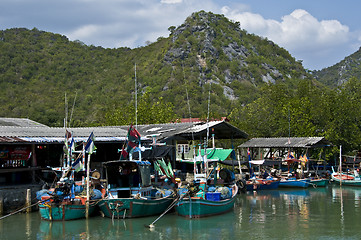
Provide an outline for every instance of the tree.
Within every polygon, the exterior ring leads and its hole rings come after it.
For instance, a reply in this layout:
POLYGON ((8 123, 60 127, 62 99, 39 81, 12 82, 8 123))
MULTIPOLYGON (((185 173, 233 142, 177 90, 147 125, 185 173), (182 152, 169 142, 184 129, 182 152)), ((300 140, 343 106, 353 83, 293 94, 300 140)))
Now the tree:
MULTIPOLYGON (((139 103, 137 105, 137 124, 151 124, 168 123, 176 121, 177 116, 174 112, 174 106, 170 102, 166 103, 162 97, 155 101, 152 100, 149 92, 147 92, 139 99, 139 103)), ((134 101, 125 106, 117 107, 114 111, 108 110, 105 114, 105 125, 126 125, 136 122, 135 106, 134 101)))

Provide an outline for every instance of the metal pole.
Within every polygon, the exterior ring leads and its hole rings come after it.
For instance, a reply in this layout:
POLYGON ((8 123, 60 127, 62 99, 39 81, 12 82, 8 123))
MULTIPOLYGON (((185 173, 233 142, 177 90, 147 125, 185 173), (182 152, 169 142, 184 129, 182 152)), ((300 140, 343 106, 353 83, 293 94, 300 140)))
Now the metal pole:
POLYGON ((87 169, 87 177, 86 186, 87 190, 86 188, 87 193, 86 204, 86 218, 90 217, 89 216, 89 197, 90 193, 89 195, 90 175, 90 158, 91 154, 88 154, 87 169))
POLYGON ((340 182, 340 186, 342 186, 342 145, 340 145, 340 150, 339 165, 339 172, 340 182))

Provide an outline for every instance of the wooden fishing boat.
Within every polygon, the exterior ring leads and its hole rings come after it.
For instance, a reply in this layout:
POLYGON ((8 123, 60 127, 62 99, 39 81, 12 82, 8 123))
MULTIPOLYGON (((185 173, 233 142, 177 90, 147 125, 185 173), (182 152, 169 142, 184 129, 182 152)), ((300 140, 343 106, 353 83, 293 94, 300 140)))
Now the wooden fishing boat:
POLYGON ((208 155, 213 156, 206 153, 209 151, 209 153, 214 152, 216 149, 206 149, 207 151, 203 151, 204 155, 203 156, 200 148, 199 153, 197 157, 193 159, 194 163, 194 182, 185 188, 179 190, 180 199, 175 206, 175 210, 178 215, 188 218, 198 218, 222 214, 233 209, 236 197, 239 189, 235 181, 234 173, 227 169, 222 169, 218 172, 214 169, 218 169, 217 162, 224 160, 233 151, 221 151, 227 154, 223 154, 222 158, 208 159, 208 155), (202 173, 196 173, 196 168, 197 159, 205 165, 202 173), (215 164, 212 171, 208 173, 208 163, 211 162, 215 164), (186 195, 182 195, 182 192, 186 192, 186 195))
POLYGON ((101 200, 98 205, 104 216, 111 218, 130 218, 150 216, 159 214, 165 211, 175 198, 175 192, 171 189, 160 189, 151 185, 150 167, 151 165, 150 161, 130 160, 120 160, 118 161, 112 161, 104 163, 103 165, 106 171, 107 189, 107 197, 101 200))
POLYGON ((332 169, 331 180, 336 183, 341 184, 339 185, 354 186, 361 186, 361 178, 359 174, 356 170, 354 170, 354 174, 347 173, 343 173, 341 170, 342 168, 342 149, 340 145, 340 154, 339 169, 340 171, 336 172, 332 166, 332 169))
POLYGON ((332 178, 332 180, 336 183, 348 186, 361 186, 361 178, 357 177, 358 178, 351 179, 341 180, 338 178, 332 178))
POLYGON ((361 186, 361 178, 358 174, 357 172, 353 175, 345 173, 343 173, 335 172, 332 168, 333 172, 331 175, 331 180, 336 183, 343 185, 350 186, 361 186))
POLYGON ((329 182, 329 179, 321 178, 310 178, 310 185, 314 187, 326 187, 329 182))
POLYGON ((247 181, 246 182, 246 190, 249 191, 268 190, 277 189, 279 186, 280 181, 275 179, 261 179, 255 178, 257 179, 251 179, 247 181))
POLYGON ((310 180, 311 179, 305 179, 287 178, 288 179, 284 178, 280 180, 279 187, 296 188, 307 188, 309 186, 310 180))
MULTIPOLYGON (((39 205, 39 212, 42 219, 53 221, 60 221, 73 220, 78 219, 85 218, 86 214, 86 197, 80 199, 79 198, 72 200, 67 200, 59 202, 44 202, 39 205)), ((97 201, 89 203, 89 215, 91 215, 95 212, 97 205, 97 201)))
MULTIPOLYGON (((39 211, 41 218, 45 220, 56 221, 72 220, 76 219, 85 218, 86 214, 87 197, 88 196, 84 195, 85 187, 79 182, 75 182, 67 179, 63 179, 57 183, 56 188, 48 189, 41 190, 37 192, 37 197, 39 201, 39 211)), ((88 215, 91 216, 95 211, 97 207, 97 202, 103 197, 103 193, 98 189, 93 188, 94 185, 90 191, 90 197, 88 215)))
MULTIPOLYGON (((67 151, 67 162, 64 158, 64 163, 63 167, 52 169, 55 171, 60 171, 62 177, 60 179, 56 184, 54 188, 41 190, 37 192, 38 205, 41 218, 46 220, 55 221, 73 220, 87 217, 93 214, 96 208, 97 202, 103 197, 105 192, 101 192, 100 182, 91 186, 89 171, 90 154, 94 151, 94 135, 91 133, 85 145, 83 143, 83 149, 80 153, 77 159, 73 160, 71 157, 73 152, 75 152, 75 147, 71 147, 75 140, 71 136, 70 132, 66 131, 66 136, 65 143, 67 151), (77 175, 84 177, 85 169, 87 175, 86 181, 75 181, 77 175), (84 160, 86 152, 88 152, 87 170, 84 166, 84 161, 80 158, 82 155, 84 160)), ((97 180, 99 180, 100 175, 99 175, 97 180)))
MULTIPOLYGON (((227 187, 220 187, 216 190, 211 192, 207 192, 207 190, 198 192, 197 194, 193 196, 183 197, 175 206, 175 210, 178 215, 181 216, 192 219, 193 218, 198 218, 222 214, 230 211, 233 209, 236 197, 238 192, 238 188, 236 184, 231 185, 233 186, 227 187), (222 197, 223 194, 227 196, 222 197)), ((206 187, 205 182, 202 187, 206 187)), ((200 184, 201 189, 203 184, 200 184)))

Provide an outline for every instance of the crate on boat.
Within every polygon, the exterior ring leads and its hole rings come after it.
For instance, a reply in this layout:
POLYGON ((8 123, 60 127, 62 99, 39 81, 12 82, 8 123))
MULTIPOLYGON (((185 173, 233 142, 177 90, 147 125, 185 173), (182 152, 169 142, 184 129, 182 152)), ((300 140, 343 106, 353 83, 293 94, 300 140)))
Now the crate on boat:
POLYGON ((207 200, 216 201, 220 201, 221 197, 221 193, 219 192, 207 192, 206 194, 206 198, 207 200))

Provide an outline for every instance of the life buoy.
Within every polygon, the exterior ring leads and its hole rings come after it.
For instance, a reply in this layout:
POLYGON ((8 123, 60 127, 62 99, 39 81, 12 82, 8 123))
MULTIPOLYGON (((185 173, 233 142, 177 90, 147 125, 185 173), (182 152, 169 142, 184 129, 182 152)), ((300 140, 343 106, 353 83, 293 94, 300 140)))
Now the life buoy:
POLYGON ((243 179, 239 180, 236 182, 236 183, 241 191, 244 192, 246 192, 246 181, 243 179))

